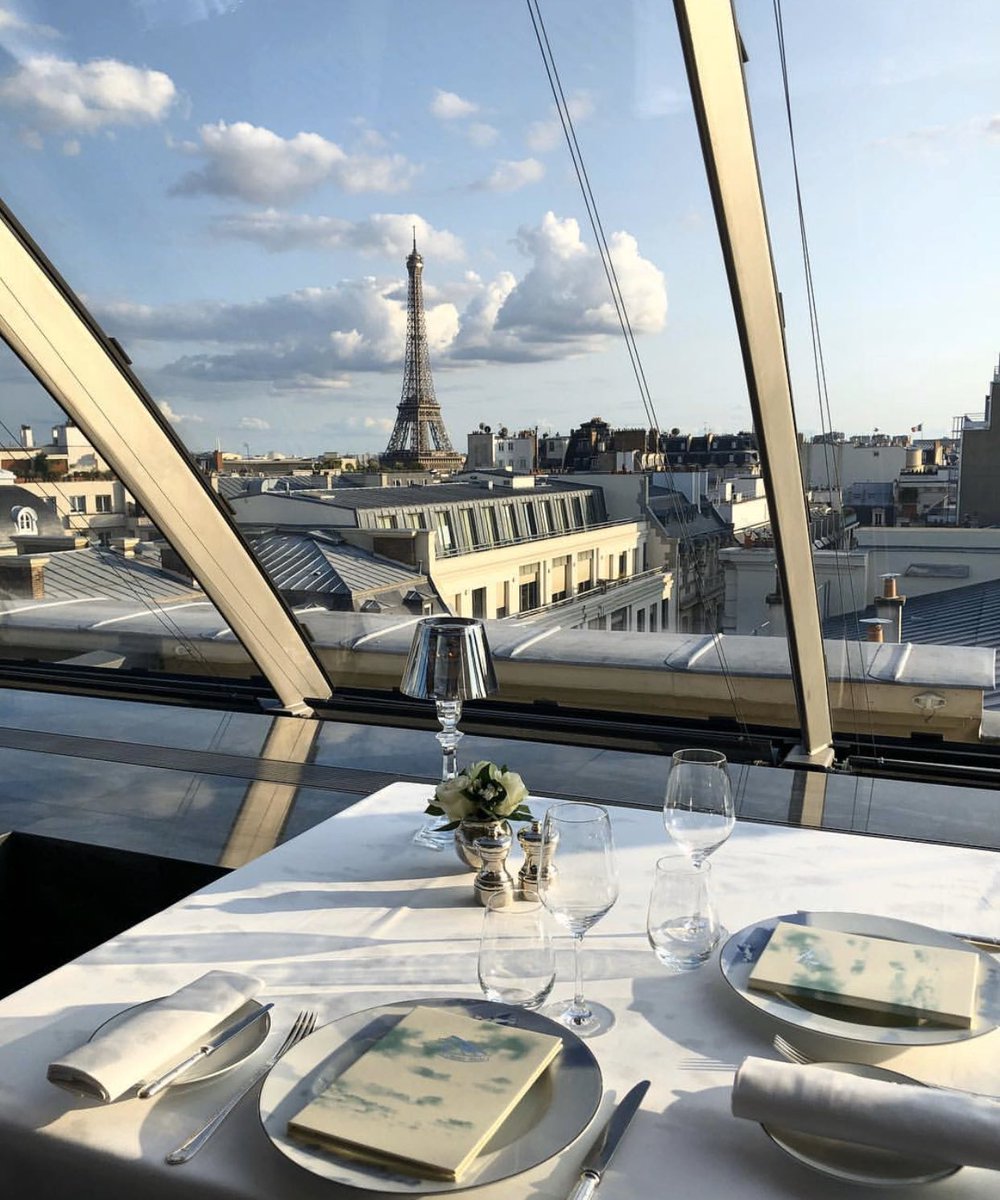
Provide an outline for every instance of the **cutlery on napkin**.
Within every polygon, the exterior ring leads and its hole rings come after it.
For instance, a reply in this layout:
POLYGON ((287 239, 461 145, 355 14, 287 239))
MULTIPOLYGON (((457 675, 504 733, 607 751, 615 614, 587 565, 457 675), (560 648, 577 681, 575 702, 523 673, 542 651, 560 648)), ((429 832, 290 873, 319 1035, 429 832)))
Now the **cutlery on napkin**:
POLYGON ((803 1066, 750 1057, 737 1070, 732 1093, 732 1115, 770 1126, 887 1149, 949 1163, 1000 1169, 1000 1101, 992 1098, 913 1084, 889 1082, 842 1074, 817 1065, 803 1066))
POLYGON ((273 1003, 267 1003, 239 1019, 226 1025, 210 1040, 201 1045, 196 1051, 189 1055, 152 1081, 146 1082, 139 1088, 137 1095, 139 1099, 150 1099, 189 1071, 195 1065, 213 1054, 246 1029, 261 1019, 274 1007, 273 1003))
POLYGON ((98 1033, 87 1042, 48 1065, 47 1078, 58 1086, 108 1102, 118 1099, 137 1085, 154 1078, 246 1002, 263 985, 257 978, 235 972, 214 970, 155 1002, 140 1006, 113 1027, 98 1033))

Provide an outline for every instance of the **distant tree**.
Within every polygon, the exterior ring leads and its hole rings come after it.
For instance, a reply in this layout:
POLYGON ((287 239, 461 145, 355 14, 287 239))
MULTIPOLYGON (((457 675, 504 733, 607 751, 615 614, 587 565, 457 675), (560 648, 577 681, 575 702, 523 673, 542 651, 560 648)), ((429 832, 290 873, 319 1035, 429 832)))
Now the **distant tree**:
POLYGON ((680 435, 680 431, 679 427, 673 427, 670 431, 670 436, 675 437, 680 435))
POLYGON ((40 452, 32 458, 30 470, 30 474, 36 478, 46 480, 51 477, 51 470, 46 453, 40 452))

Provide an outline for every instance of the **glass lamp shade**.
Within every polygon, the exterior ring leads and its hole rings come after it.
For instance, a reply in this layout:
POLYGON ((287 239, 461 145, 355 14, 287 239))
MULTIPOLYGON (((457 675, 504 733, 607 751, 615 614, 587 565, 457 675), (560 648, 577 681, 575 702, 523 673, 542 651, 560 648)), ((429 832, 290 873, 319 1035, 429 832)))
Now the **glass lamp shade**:
POLYGON ((454 617, 435 617, 423 620, 417 625, 400 686, 402 693, 416 698, 449 701, 480 698, 499 690, 483 623, 477 619, 454 617))

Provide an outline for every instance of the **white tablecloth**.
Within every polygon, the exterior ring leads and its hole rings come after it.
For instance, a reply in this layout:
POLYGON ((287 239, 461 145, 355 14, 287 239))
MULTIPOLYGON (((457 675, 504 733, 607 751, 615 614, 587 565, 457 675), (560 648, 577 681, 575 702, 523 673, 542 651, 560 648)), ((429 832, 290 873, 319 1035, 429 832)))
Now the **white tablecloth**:
MULTIPOLYGON (((2 1195, 40 1200, 229 1198, 332 1200, 350 1194, 297 1168, 272 1147, 257 1122, 255 1100, 248 1098, 206 1148, 184 1167, 167 1167, 162 1157, 217 1107, 250 1066, 207 1084, 104 1107, 76 1100, 45 1081, 45 1066, 122 1007, 168 992, 213 966, 252 972, 266 981, 262 998, 274 1001, 274 1045, 300 1008, 314 1008, 321 1022, 396 998, 477 994, 476 953, 482 910, 472 902, 471 877, 448 852, 436 854, 411 845, 426 789, 397 783, 0 1002, 0 1171, 2 1195)), ((659 813, 613 810, 622 882, 621 900, 585 940, 586 993, 615 1011, 616 1027, 590 1043, 604 1072, 606 1107, 640 1077, 653 1084, 600 1193, 603 1200, 810 1197, 828 1200, 848 1195, 849 1186, 827 1180, 786 1159, 755 1125, 730 1117, 732 1068, 748 1054, 771 1055, 771 1025, 727 988, 714 961, 688 975, 669 975, 654 958, 645 938, 645 910, 653 864, 667 846, 659 813)), ((766 916, 802 908, 873 912, 957 930, 1000 935, 1000 857, 993 853, 806 830, 740 824, 713 862, 721 917, 731 931, 766 916)), ((1000 1092, 1000 1032, 958 1046, 904 1051, 889 1063, 919 1077, 1000 1092)), ((593 1135, 593 1130, 559 1158, 519 1178, 476 1191, 483 1200, 563 1200, 593 1135)), ((938 1200, 996 1197, 1000 1175, 965 1168, 933 1189, 938 1200)), ((569 952, 563 959, 561 995, 572 989, 569 952)))

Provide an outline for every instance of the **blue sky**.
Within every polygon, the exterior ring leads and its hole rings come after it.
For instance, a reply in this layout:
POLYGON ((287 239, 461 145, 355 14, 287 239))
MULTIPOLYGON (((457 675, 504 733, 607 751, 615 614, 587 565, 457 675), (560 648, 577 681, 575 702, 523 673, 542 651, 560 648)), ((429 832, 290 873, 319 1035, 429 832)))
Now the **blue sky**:
MULTIPOLYGON (((480 422, 564 430, 596 414, 622 426, 644 424, 643 410, 612 311, 524 3, 451 0, 0 0, 0 193, 113 336, 124 342, 145 382, 191 448, 300 452, 383 449, 399 400, 409 228, 419 227, 436 389, 455 444, 480 422)), ((992 0, 797 1, 783 6, 794 112, 834 429, 949 432, 953 415, 979 408, 1000 350, 995 278, 1000 137, 1000 6, 992 0)), ((671 7, 665 0, 540 0, 662 427, 725 430, 750 427, 749 408, 671 7)), ((742 2, 737 7, 751 59, 747 74, 782 293, 800 429, 819 430, 771 4, 742 2)), ((0 360, 0 418, 8 428, 53 417, 52 407, 9 354, 0 360)))

